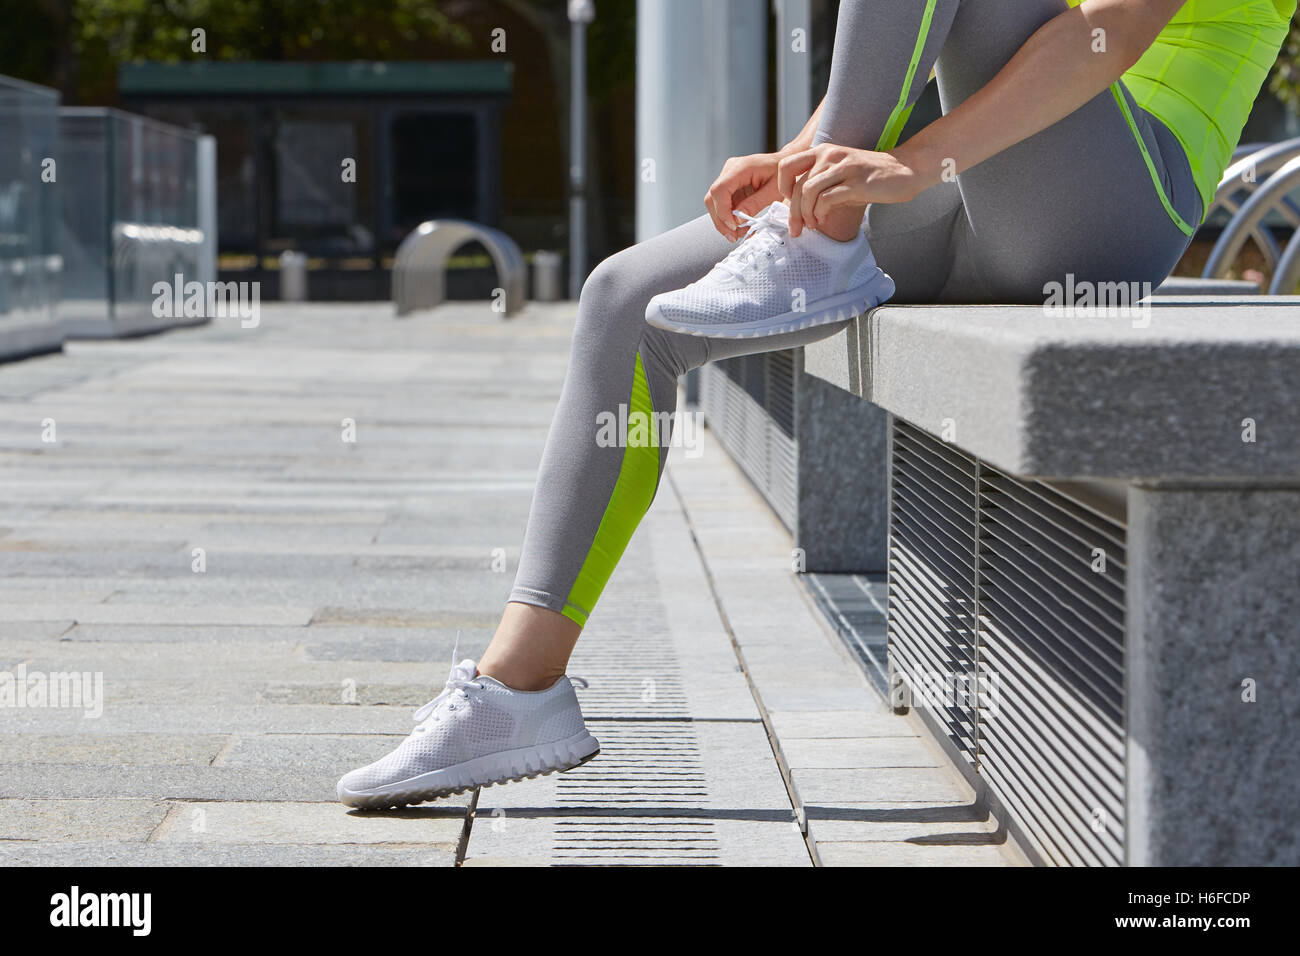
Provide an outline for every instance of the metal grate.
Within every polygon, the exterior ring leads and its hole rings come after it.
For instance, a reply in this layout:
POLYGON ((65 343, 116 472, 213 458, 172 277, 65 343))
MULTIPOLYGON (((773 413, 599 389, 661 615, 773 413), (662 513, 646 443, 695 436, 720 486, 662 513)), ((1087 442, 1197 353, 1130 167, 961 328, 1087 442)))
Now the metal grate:
POLYGON ((851 574, 839 573, 808 573, 799 576, 818 607, 862 666, 863 672, 883 695, 887 694, 887 584, 885 575, 878 573, 851 574))
POLYGON ((794 352, 787 350, 724 359, 701 368, 699 405, 719 441, 761 493, 788 529, 794 528, 797 504, 796 443, 794 431, 795 369, 794 352))
POLYGON ((1042 482, 1017 480, 983 465, 980 486, 980 666, 987 685, 997 692, 980 701, 980 770, 1000 799, 1022 822, 1045 859, 1063 865, 1121 865, 1123 858, 1124 786, 1124 701, 1125 525, 1042 482))
POLYGON ((721 849, 713 820, 698 816, 700 807, 709 801, 709 789, 694 728, 688 721, 658 720, 592 720, 590 726, 601 742, 602 752, 599 762, 575 769, 557 778, 557 803, 584 815, 556 823, 551 852, 553 865, 675 865, 708 866, 721 864, 721 849))
POLYGON ((650 803, 667 806, 678 804, 696 806, 709 795, 701 767, 698 743, 690 723, 606 721, 592 721, 592 726, 601 741, 602 751, 599 772, 571 772, 558 778, 559 790, 575 805, 610 803, 650 803))
POLYGON ((634 820, 603 819, 595 821, 558 821, 552 865, 575 866, 721 866, 719 846, 712 822, 686 819, 652 820, 643 818, 634 820))
MULTIPOLYGON (((572 672, 590 678, 590 686, 579 691, 582 708, 602 750, 598 760, 555 777, 556 803, 573 815, 555 822, 550 858, 553 865, 637 866, 641 865, 720 866, 723 853, 714 821, 700 811, 709 804, 710 792, 691 710, 683 687, 680 664, 670 643, 646 640, 644 626, 620 625, 617 619, 606 618, 608 628, 599 641, 582 644, 575 655, 572 672)), ((654 608, 638 607, 635 600, 619 605, 618 612, 643 623, 654 618, 654 608)))
POLYGON ((892 431, 890 513, 889 630, 890 662, 969 768, 978 772, 1045 861, 1063 865, 1119 865, 1124 857, 1124 724, 1125 522, 1122 507, 1076 488, 1011 477, 896 419, 892 431))
POLYGON ((975 761, 976 711, 973 694, 975 675, 976 517, 978 490, 977 462, 897 419, 891 437, 890 529, 888 590, 890 659, 892 667, 906 681, 918 706, 925 705, 956 752, 970 765, 975 761))

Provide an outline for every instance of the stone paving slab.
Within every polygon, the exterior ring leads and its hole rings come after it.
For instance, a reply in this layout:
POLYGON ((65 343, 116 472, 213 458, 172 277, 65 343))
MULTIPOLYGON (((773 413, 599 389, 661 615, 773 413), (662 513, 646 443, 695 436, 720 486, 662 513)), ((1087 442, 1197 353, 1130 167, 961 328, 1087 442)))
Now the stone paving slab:
POLYGON ((818 844, 822 864, 828 866, 879 867, 1000 867, 1017 865, 1006 847, 998 845, 975 845, 969 846, 945 844, 929 845, 897 840, 885 842, 828 842, 818 844))
POLYGON ((184 843, 124 843, 102 842, 24 843, 0 843, 0 866, 96 866, 113 867, 184 866, 251 866, 284 867, 333 866, 399 867, 453 866, 455 856, 447 844, 398 843, 320 845, 184 843))
MULTIPOLYGON (((357 686, 386 684, 409 685, 414 689, 399 701, 417 707, 428 699, 427 693, 439 678, 445 679, 445 661, 407 662, 369 661, 363 669, 357 660, 312 660, 296 653, 297 644, 227 642, 215 646, 217 650, 199 659, 185 642, 115 642, 104 644, 86 641, 58 640, 33 644, 29 642, 0 642, 0 656, 28 660, 30 669, 45 671, 90 671, 103 674, 108 689, 142 683, 170 684, 193 691, 193 683, 213 681, 238 685, 260 691, 271 684, 325 685, 338 691, 344 681, 353 681, 357 686), (220 667, 215 679, 209 670, 220 667)), ((336 692, 319 703, 345 703, 336 692)))
POLYGON ((52 843, 72 841, 145 841, 162 823, 168 812, 167 803, 157 799, 75 799, 63 797, 55 799, 0 799, 0 847, 13 841, 24 843, 52 843))
POLYGON ((0 709, 0 733, 59 733, 92 735, 139 733, 183 734, 188 733, 255 734, 264 733, 330 734, 347 733, 370 734, 409 730, 412 709, 407 706, 370 705, 362 706, 299 704, 293 705, 251 705, 197 704, 154 707, 147 704, 119 704, 106 710, 99 719, 88 719, 80 711, 63 708, 34 708, 0 709))
POLYGON ((866 736, 876 739, 888 737, 907 737, 919 739, 919 735, 909 722, 900 720, 887 709, 882 701, 876 699, 867 709, 842 711, 828 710, 796 711, 770 710, 771 719, 780 739, 855 739, 866 736))
POLYGON ((301 845, 334 844, 419 844, 429 850, 438 849, 444 860, 453 856, 465 826, 463 805, 434 804, 392 812, 341 812, 337 804, 281 802, 202 802, 172 803, 167 821, 154 837, 160 843, 253 843, 301 845))
POLYGON ((290 734, 226 737, 226 743, 218 762, 222 767, 264 767, 287 766, 296 764, 324 768, 344 766, 360 766, 377 759, 393 749, 404 737, 403 729, 396 725, 392 734, 316 734, 312 735, 290 734))
MULTIPOLYGON (((42 638, 75 643, 193 643, 241 645, 282 645, 307 660, 334 661, 353 661, 360 660, 425 663, 434 666, 450 659, 456 636, 455 628, 358 627, 317 625, 301 627, 192 626, 186 625, 88 625, 69 622, 42 622, 42 638)), ((25 622, 0 629, 0 647, 6 646, 11 636, 24 639, 21 648, 31 653, 38 652, 28 639, 34 636, 25 622)))
POLYGON ((82 623, 201 624, 224 625, 304 625, 310 623, 313 615, 311 609, 299 607, 239 605, 235 606, 209 605, 198 607, 179 607, 156 604, 98 604, 0 604, 0 618, 9 621, 60 621, 70 618, 82 623))
POLYGON ((92 769, 102 765, 127 765, 135 767, 149 767, 166 764, 209 766, 228 743, 230 738, 220 735, 142 733, 121 735, 11 734, 0 735, 0 765, 72 764, 92 769))
POLYGON ((907 766, 878 768, 824 768, 791 770, 791 776, 801 797, 806 803, 819 805, 866 801, 881 804, 922 800, 946 802, 963 793, 949 769, 932 766, 907 766))
POLYGON ((66 795, 97 799, 118 798, 186 800, 250 801, 269 807, 283 801, 326 803, 337 813, 342 809, 336 802, 335 789, 339 765, 326 764, 308 765, 298 763, 258 766, 209 766, 66 764, 0 764, 0 799, 15 798, 55 800, 66 795))
POLYGON ((782 748, 791 771, 842 768, 846 766, 860 768, 895 768, 928 767, 935 765, 932 754, 917 748, 915 738, 910 736, 875 738, 866 736, 858 738, 805 739, 782 739, 782 748))
MULTIPOLYGON (((378 585, 355 585, 358 569, 350 566, 342 573, 322 573, 310 579, 299 580, 282 577, 273 581, 225 576, 222 562, 239 561, 242 556, 208 552, 209 573, 163 582, 151 579, 122 583, 104 604, 146 608, 186 605, 218 599, 225 602, 245 601, 252 610, 273 607, 289 595, 300 605, 311 604, 310 614, 289 614, 291 608, 284 608, 284 613, 268 620, 237 618, 206 622, 223 626, 244 625, 289 626, 325 621, 325 609, 340 605, 345 597, 353 603, 339 607, 339 611, 409 613, 411 604, 417 600, 436 601, 440 610, 473 612, 489 601, 498 606, 509 594, 509 581, 495 580, 486 573, 487 561, 475 562, 483 566, 469 570, 441 567, 422 569, 425 578, 437 577, 438 583, 419 584, 420 569, 384 567, 370 568, 371 576, 384 576, 390 579, 378 585)), ((107 614, 129 619, 130 613, 116 608, 86 616, 87 623, 119 623, 123 621, 105 619, 107 614)), ((287 558, 262 567, 263 573, 270 575, 292 562, 287 558)), ((177 623, 168 618, 156 623, 177 623)))
MULTIPOLYGON (((57 619, 37 622, 27 621, 0 621, 0 642, 25 641, 35 638, 47 640, 60 640, 75 627, 75 622, 67 619, 57 619)), ((0 658, 9 657, 11 653, 0 650, 0 658)))
POLYGON ((809 828, 820 847, 826 843, 879 842, 915 842, 921 845, 992 845, 1001 839, 997 834, 998 824, 989 814, 972 803, 946 804, 934 801, 897 803, 886 806, 870 802, 838 801, 833 807, 809 805, 806 809, 809 828))

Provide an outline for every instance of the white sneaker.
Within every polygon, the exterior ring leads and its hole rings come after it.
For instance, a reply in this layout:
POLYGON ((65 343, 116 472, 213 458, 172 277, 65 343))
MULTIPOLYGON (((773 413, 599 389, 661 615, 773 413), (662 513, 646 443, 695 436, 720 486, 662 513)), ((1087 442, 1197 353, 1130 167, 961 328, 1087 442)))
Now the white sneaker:
POLYGON ((415 712, 416 728, 393 752, 373 763, 344 775, 337 785, 338 800, 351 807, 374 808, 399 807, 481 787, 571 769, 599 754, 599 742, 588 732, 570 678, 563 677, 549 689, 536 692, 517 691, 487 676, 477 675, 475 661, 467 659, 453 667, 442 694, 415 712))
POLYGON ((789 235, 787 206, 776 201, 754 217, 736 213, 750 225, 744 239, 704 277, 682 289, 654 296, 647 305, 646 320, 655 327, 712 338, 748 338, 786 333, 852 318, 890 298, 896 290, 892 279, 877 266, 864 233, 847 242, 838 242, 813 229, 805 229, 798 238, 789 235))

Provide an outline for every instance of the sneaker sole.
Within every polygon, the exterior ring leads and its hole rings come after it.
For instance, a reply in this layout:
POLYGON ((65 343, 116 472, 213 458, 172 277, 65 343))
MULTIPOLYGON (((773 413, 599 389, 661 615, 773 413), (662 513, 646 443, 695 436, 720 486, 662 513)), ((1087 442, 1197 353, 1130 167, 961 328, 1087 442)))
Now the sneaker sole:
POLYGON ((497 784, 517 781, 569 770, 586 763, 600 753, 599 742, 585 731, 566 740, 487 755, 381 787, 358 792, 345 789, 340 783, 337 789, 338 800, 350 807, 364 809, 398 808, 497 784))
POLYGON ((646 320, 652 326, 670 331, 709 338, 730 339, 757 338, 795 332, 823 325, 845 321, 855 318, 892 297, 895 291, 895 284, 890 276, 878 269, 876 275, 867 283, 841 295, 817 301, 801 312, 790 312, 757 322, 717 324, 696 324, 663 316, 658 303, 652 302, 647 307, 646 320))

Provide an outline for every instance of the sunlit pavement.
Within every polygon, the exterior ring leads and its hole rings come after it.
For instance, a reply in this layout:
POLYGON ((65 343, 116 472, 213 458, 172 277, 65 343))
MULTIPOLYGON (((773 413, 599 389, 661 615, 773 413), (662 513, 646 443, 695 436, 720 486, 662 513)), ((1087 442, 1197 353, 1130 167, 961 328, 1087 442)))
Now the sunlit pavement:
POLYGON ((411 712, 440 689, 458 631, 463 655, 482 651, 510 587, 541 449, 567 361, 573 306, 533 306, 507 321, 479 302, 455 304, 400 320, 382 303, 264 307, 255 329, 233 319, 144 339, 71 343, 63 353, 0 366, 0 667, 32 687, 56 688, 56 702, 20 692, 0 707, 0 862, 453 865, 571 863, 970 865, 1020 863, 910 722, 890 714, 818 618, 790 570, 790 538, 706 432, 696 458, 677 448, 657 500, 591 620, 571 670, 591 683, 580 695, 603 754, 576 772, 483 791, 471 815, 464 797, 397 813, 351 813, 333 801, 337 776, 388 751, 409 729, 411 712))

